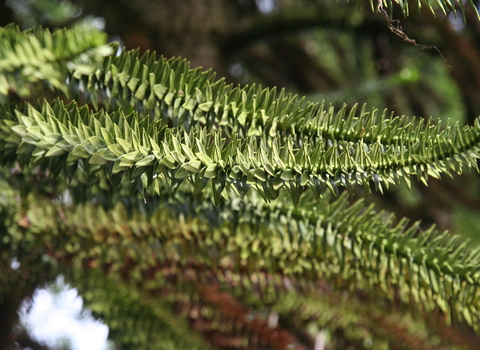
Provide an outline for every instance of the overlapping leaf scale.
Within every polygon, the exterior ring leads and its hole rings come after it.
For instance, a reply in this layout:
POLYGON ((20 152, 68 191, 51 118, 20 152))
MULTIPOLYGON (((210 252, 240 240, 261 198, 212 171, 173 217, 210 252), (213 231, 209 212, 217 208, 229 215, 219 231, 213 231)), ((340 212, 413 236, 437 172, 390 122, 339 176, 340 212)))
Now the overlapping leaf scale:
POLYGON ((88 306, 97 316, 101 316, 103 321, 109 326, 109 339, 134 349, 156 350, 211 349, 200 337, 192 332, 188 323, 173 312, 173 307, 159 298, 152 298, 140 293, 135 287, 126 285, 116 280, 111 279, 98 270, 91 270, 87 272, 83 269, 76 269, 72 273, 76 288, 80 291, 85 302, 88 306))
MULTIPOLYGON (((108 213, 90 206, 75 209, 66 221, 57 214, 63 210, 45 202, 30 201, 31 208, 21 215, 29 226, 28 230, 17 233, 15 240, 23 241, 28 236, 30 241, 45 241, 51 250, 58 245, 71 254, 80 254, 75 264, 94 266, 109 266, 110 278, 92 278, 92 271, 87 272, 88 278, 74 276, 75 286, 83 292, 84 300, 97 315, 101 315, 111 328, 112 334, 140 347, 144 336, 138 329, 148 330, 159 324, 165 327, 164 311, 153 303, 149 304, 149 316, 145 317, 144 306, 134 306, 130 301, 137 294, 136 287, 143 283, 142 289, 154 295, 160 291, 165 292, 166 284, 162 280, 157 258, 161 260, 174 256, 174 261, 159 263, 166 269, 164 278, 171 279, 174 274, 189 265, 183 273, 192 274, 191 252, 198 249, 198 243, 213 255, 207 261, 206 271, 218 274, 219 265, 228 266, 233 253, 222 250, 225 241, 222 235, 230 231, 226 229, 220 233, 207 227, 219 228, 218 217, 223 223, 234 218, 234 225, 256 224, 243 216, 239 211, 241 202, 235 203, 230 211, 223 208, 212 208, 204 202, 197 208, 191 200, 173 204, 170 198, 170 207, 175 213, 173 217, 184 218, 212 211, 204 216, 212 225, 200 226, 194 221, 180 219, 180 225, 170 214, 158 212, 150 223, 144 217, 134 217, 127 223, 121 209, 108 213), (106 279, 119 278, 118 273, 125 277, 125 270, 131 274, 126 277, 135 281, 135 287, 117 296, 118 280, 114 289, 106 287, 107 295, 102 289, 106 279), (133 333, 122 331, 125 323, 118 323, 118 317, 122 319, 129 318, 128 327, 133 333), (222 260, 219 251, 228 257, 222 260), (157 231, 156 226, 166 229, 157 231), (137 316, 143 314, 141 322, 137 316), (177 257, 183 257, 179 263, 177 257)), ((278 275, 279 270, 272 271, 273 280, 265 276, 265 267, 248 262, 249 272, 242 268, 243 277, 232 271, 217 276, 218 280, 236 285, 240 282, 244 288, 237 288, 235 295, 241 298, 246 297, 241 292, 256 290, 251 297, 257 301, 246 305, 257 305, 259 292, 276 311, 282 313, 290 307, 294 310, 306 309, 300 313, 321 323, 323 318, 314 318, 318 312, 323 314, 325 310, 312 295, 304 300, 303 293, 295 288, 296 278, 288 282, 278 275), (285 296, 282 288, 291 291, 285 296), (255 273, 257 266, 263 272, 255 273), (295 301, 294 305, 289 307, 289 302, 295 301), (247 275, 253 272, 251 279, 247 275)), ((297 212, 309 215, 314 211, 326 225, 332 211, 339 218, 346 202, 344 197, 341 204, 328 204, 326 197, 317 207, 305 208, 297 212)), ((252 198, 253 205, 241 210, 267 216, 268 222, 277 219, 294 225, 295 214, 284 220, 282 214, 275 213, 276 206, 268 205, 273 213, 268 215, 267 208, 262 208, 262 202, 252 198)), ((172 290, 173 300, 182 300, 195 292, 195 288, 189 288, 177 279, 176 286, 172 290)), ((248 260, 258 259, 264 246, 274 244, 270 238, 260 235, 260 245, 248 236, 243 249, 248 250, 250 246, 256 246, 261 250, 248 260)), ((356 315, 356 309, 350 309, 351 301, 343 303, 347 311, 356 315)), ((307 294, 315 292, 316 288, 310 284, 307 294)), ((244 229, 240 225, 237 231, 232 231, 232 237, 244 229)), ((375 331, 382 333, 382 328, 376 324, 375 331)), ((292 232, 292 241, 298 237, 292 232)), ((256 226, 259 232, 264 228, 256 226)), ((339 233, 332 230, 332 236, 339 233)), ((171 300, 162 294, 164 300, 171 300)), ((243 235, 239 240, 245 240, 243 235)))
POLYGON ((82 75, 91 74, 103 57, 112 53, 114 49, 105 45, 106 39, 106 34, 93 30, 77 31, 69 30, 59 30, 53 33, 46 29, 33 29, 21 33, 18 27, 10 26, 0 28, 0 97, 13 92, 25 98, 31 93, 29 84, 46 81, 52 86, 61 90, 65 90, 65 80, 69 71, 75 71, 74 75, 78 78, 82 75))
MULTIPOLYGON (((191 259, 187 266, 171 262, 161 263, 143 271, 142 276, 148 276, 136 284, 131 294, 137 294, 139 289, 145 295, 163 296, 154 298, 162 304, 167 303, 175 304, 178 313, 180 305, 184 305, 189 313, 190 320, 195 322, 194 329, 198 329, 204 333, 215 332, 233 332, 239 336, 242 330, 240 324, 227 320, 226 315, 203 300, 200 286, 209 287, 218 283, 222 285, 221 290, 229 291, 250 310, 247 325, 255 319, 265 320, 267 311, 277 312, 281 319, 300 325, 311 331, 313 324, 320 329, 328 329, 333 332, 339 328, 348 328, 353 330, 346 338, 361 340, 370 337, 377 346, 392 341, 413 349, 431 348, 426 344, 438 342, 436 338, 428 340, 428 332, 422 320, 413 319, 407 314, 391 312, 388 316, 372 312, 372 307, 379 307, 373 302, 366 305, 364 301, 360 303, 354 295, 348 294, 340 297, 332 294, 328 287, 320 288, 314 283, 309 283, 279 274, 271 274, 267 272, 237 273, 224 266, 214 269, 198 265, 191 259), (354 331, 360 323, 362 327, 362 333, 354 331), (203 316, 207 319, 203 321, 199 320, 203 316)), ((92 291, 98 287, 94 281, 89 281, 89 287, 85 286, 89 299, 85 302, 95 302, 92 291)), ((101 309, 95 308, 97 315, 107 314, 107 318, 102 317, 104 321, 109 322, 111 315, 109 306, 105 306, 101 309)), ((445 336, 442 334, 434 334, 438 336, 445 336)), ((151 309, 155 309, 154 302, 151 309)))
POLYGON ((307 136, 313 140, 320 139, 342 140, 354 142, 362 141, 368 145, 379 141, 386 147, 401 140, 405 143, 417 141, 421 134, 428 128, 432 134, 440 133, 440 127, 429 122, 425 123, 423 119, 390 117, 385 110, 380 116, 375 109, 368 111, 364 105, 358 114, 356 105, 347 113, 346 106, 337 112, 332 107, 327 108, 317 103, 306 102, 303 98, 288 94, 282 89, 278 94, 276 89, 265 89, 258 85, 243 87, 234 87, 225 84, 224 80, 215 81, 211 71, 203 72, 199 69, 191 70, 187 61, 177 58, 156 60, 155 54, 146 53, 139 58, 138 51, 129 51, 117 56, 110 56, 106 58, 102 69, 89 76, 70 79, 71 97, 83 100, 97 108, 101 107, 112 113, 119 108, 126 110, 136 110, 141 116, 150 115, 162 121, 165 125, 183 127, 187 130, 201 125, 212 131, 220 127, 227 136, 235 134, 240 137, 268 135, 272 137, 283 134, 301 138, 307 136))
MULTIPOLYGON (((193 324, 194 330, 200 330, 203 334, 220 333, 226 335, 234 333, 237 340, 245 331, 248 335, 244 343, 252 339, 250 328, 256 326, 256 335, 267 335, 259 329, 257 320, 265 324, 270 310, 279 316, 283 327, 289 327, 284 322, 296 325, 308 330, 313 337, 317 334, 311 328, 327 329, 334 333, 337 328, 347 328, 353 330, 345 337, 362 342, 365 338, 371 338, 376 346, 388 348, 388 341, 392 341, 413 349, 429 349, 425 326, 421 320, 413 320, 404 314, 390 314, 382 317, 378 314, 372 314, 372 308, 379 305, 361 303, 351 294, 340 297, 333 296, 328 288, 318 288, 315 283, 307 283, 279 274, 271 274, 264 271, 251 274, 236 273, 224 266, 213 270, 191 260, 187 266, 166 262, 143 271, 143 276, 148 276, 144 282, 135 284, 142 292, 149 295, 162 296, 161 301, 171 303, 181 315, 188 311, 188 315, 193 324), (249 310, 247 321, 241 318, 231 319, 231 312, 227 315, 202 297, 206 289, 216 288, 217 284, 222 286, 221 291, 213 294, 232 293, 236 300, 240 300, 244 307, 249 310), (355 331, 360 323, 362 332, 355 331), (155 275, 155 282, 152 278, 153 270, 155 275)), ((281 329, 269 327, 273 337, 280 334, 281 329)), ((291 343, 289 348, 295 346, 291 343)))
MULTIPOLYGON (((369 338, 372 342, 372 348, 379 349, 392 349, 396 348, 417 350, 434 349, 443 341, 443 345, 451 342, 444 334, 435 332, 427 327, 423 320, 417 319, 408 314, 394 311, 385 312, 385 306, 380 306, 372 302, 360 302, 356 297, 349 294, 341 297, 329 295, 323 291, 315 296, 311 294, 305 297, 301 297, 295 293, 290 293, 281 296, 273 303, 272 309, 289 322, 302 325, 305 329, 314 330, 329 330, 331 334, 336 334, 336 330, 348 330, 344 336, 349 340, 364 344, 369 338)), ((465 350, 465 347, 449 345, 450 350, 465 350)))
MULTIPOLYGON (((466 319, 469 324, 480 316, 478 304, 480 275, 478 271, 480 260, 478 250, 469 251, 464 249, 465 245, 458 245, 459 237, 437 232, 432 228, 424 232, 419 229, 419 222, 409 227, 404 219, 396 224, 393 216, 386 216, 383 212, 375 213, 372 206, 364 208, 360 201, 348 207, 345 196, 328 205, 322 203, 286 210, 276 203, 268 204, 268 211, 276 214, 271 217, 267 215, 263 219, 273 226, 278 225, 277 218, 283 214, 286 218, 283 223, 288 223, 288 231, 277 226, 274 230, 291 235, 290 241, 291 247, 298 243, 298 254, 295 268, 308 270, 311 262, 314 271, 322 270, 312 258, 302 262, 302 240, 308 242, 313 254, 319 261, 332 259, 333 264, 323 266, 331 278, 337 274, 343 279, 357 279, 357 285, 364 289, 374 286, 393 298, 393 288, 402 300, 406 301, 410 298, 423 305, 428 311, 437 307, 455 319, 466 319)), ((264 239, 263 244, 268 247, 268 239, 264 239)), ((261 256, 269 256, 264 251, 261 256)), ((256 218, 250 218, 254 223, 256 218)), ((241 215, 248 216, 248 212, 241 215)))
POLYGON ((126 219, 122 207, 108 213, 92 205, 78 205, 70 210, 67 218, 58 215, 56 208, 32 200, 31 207, 25 213, 30 226, 19 230, 26 233, 41 234, 38 238, 65 250, 66 254, 75 254, 81 260, 94 261, 97 267, 107 263, 110 271, 123 271, 125 262, 130 259, 129 279, 143 281, 143 270, 164 261, 175 261, 182 266, 194 260, 212 268, 232 264, 235 271, 266 271, 304 278, 311 281, 326 280, 341 289, 363 290, 388 299, 400 298, 403 302, 410 303, 429 311, 436 309, 443 311, 447 320, 464 320, 478 331, 480 316, 480 250, 469 250, 459 243, 459 237, 437 232, 432 228, 426 231, 419 230, 419 223, 408 226, 405 219, 396 224, 393 216, 375 212, 372 206, 366 207, 359 201, 352 205, 348 204, 348 197, 345 193, 333 202, 327 194, 319 202, 311 201, 300 207, 283 206, 281 201, 266 203, 252 193, 246 202, 238 198, 215 207, 209 200, 196 205, 192 198, 187 196, 177 203, 169 196, 160 210, 148 217, 140 216, 126 219))
MULTIPOLYGON (((243 307, 233 298, 224 292, 216 290, 216 276, 205 271, 195 274, 192 267, 166 266, 157 266, 155 280, 164 272, 168 275, 170 281, 160 288, 144 290, 141 282, 130 285, 118 281, 115 277, 109 276, 96 283, 96 279, 101 279, 102 273, 97 269, 88 272, 79 278, 75 276, 75 285, 80 284, 80 292, 85 291, 88 299, 84 299, 87 305, 110 326, 110 339, 142 349, 149 345, 147 339, 157 344, 156 340, 166 338, 169 349, 200 348, 209 348, 205 343, 209 343, 216 348, 234 344, 238 349, 255 348, 260 344, 260 348, 297 349, 294 338, 279 327, 269 327, 262 313, 243 307), (170 337, 170 332, 184 334, 187 322, 191 328, 188 340, 179 337, 170 337), (210 283, 201 282, 203 272, 208 275, 210 283), (152 332, 152 328, 161 330, 166 327, 166 332, 152 332), (203 341, 198 337, 201 332, 203 341), (118 323, 118 319, 127 321, 118 323)), ((158 347, 163 349, 164 344, 160 343, 158 347)), ((151 345, 148 349, 158 348, 151 345)))
MULTIPOLYGON (((191 129, 187 132, 181 128, 171 128, 149 117, 140 118, 135 112, 127 116, 120 110, 110 115, 103 111, 93 113, 86 107, 79 108, 73 103, 66 105, 56 100, 52 105, 44 102, 38 110, 28 104, 23 110, 3 111, 5 117, 0 122, 0 149, 2 162, 11 163, 17 159, 21 165, 41 165, 49 169, 54 176, 62 173, 70 179, 79 174, 88 179, 101 170, 111 181, 115 175, 126 175, 133 191, 141 190, 151 194, 159 194, 162 178, 175 187, 187 180, 193 185, 195 193, 200 194, 207 185, 212 187, 216 202, 229 193, 225 190, 231 188, 243 197, 251 187, 267 200, 274 200, 284 189, 290 193, 295 203, 299 202, 301 195, 309 188, 318 198, 326 187, 336 195, 341 187, 349 189, 362 184, 368 193, 372 182, 380 192, 383 187, 405 181, 409 184, 409 175, 415 175, 426 184, 428 176, 439 177, 441 173, 461 173, 466 168, 477 168, 480 137, 480 125, 478 121, 471 127, 447 127, 443 133, 434 135, 424 132, 420 140, 409 145, 400 141, 393 147, 384 147, 380 142, 370 145, 345 141, 319 140, 315 143, 306 137, 297 140, 292 136, 258 138, 252 135, 242 139, 234 135, 229 139, 224 138, 222 129, 210 132, 203 128, 191 129)), ((114 181, 114 187, 119 187, 118 181, 114 181)))

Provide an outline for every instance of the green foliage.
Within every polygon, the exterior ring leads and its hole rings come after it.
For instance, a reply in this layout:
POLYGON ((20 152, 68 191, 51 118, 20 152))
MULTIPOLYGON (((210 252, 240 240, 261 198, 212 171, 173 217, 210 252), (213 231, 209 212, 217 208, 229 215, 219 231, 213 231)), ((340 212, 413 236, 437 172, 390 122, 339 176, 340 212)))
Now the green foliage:
MULTIPOLYGON (((363 107, 358 116, 354 106, 346 116, 345 106, 336 114, 332 108, 327 110, 315 103, 304 103, 296 97, 258 87, 232 88, 221 81, 212 84, 210 75, 196 70, 186 73, 187 66, 184 61, 155 61, 153 56, 146 55, 139 59, 130 53, 123 62, 107 59, 104 70, 77 84, 72 83, 85 102, 103 106, 108 111, 119 107, 123 108, 110 115, 106 111, 93 112, 87 107, 77 108, 74 103, 64 106, 61 102, 43 103, 37 109, 28 105, 22 110, 4 112, 6 116, 2 123, 2 149, 10 159, 15 160, 14 154, 21 155, 20 164, 49 166, 54 176, 62 171, 71 180, 78 167, 78 161, 82 160, 82 175, 89 177, 101 170, 111 179, 113 175, 128 173, 130 183, 138 184, 140 192, 156 194, 161 190, 157 182, 163 177, 176 186, 186 179, 196 186, 195 192, 201 195, 202 189, 211 181, 216 202, 231 187, 242 197, 251 186, 267 200, 276 199, 282 189, 288 190, 296 204, 307 187, 319 198, 326 187, 336 195, 340 186, 350 190, 356 185, 363 185, 369 193, 369 183, 373 182, 377 190, 405 181, 409 184, 409 175, 414 175, 425 184, 429 175, 439 179, 441 173, 461 172, 466 168, 477 167, 479 127, 478 121, 473 127, 445 126, 415 119, 388 118, 385 112, 378 118, 376 111, 369 113, 363 107), (135 108, 141 112, 125 115, 123 111, 135 108), (120 86, 126 99, 116 99, 120 86), (109 103, 108 95, 119 105, 114 107, 109 103), (83 95, 82 86, 87 86, 83 95)), ((76 71, 71 78, 74 82, 76 71)))
POLYGON ((185 320, 179 318, 172 312, 170 303, 154 299, 148 300, 133 289, 122 286, 121 281, 115 281, 105 277, 101 271, 90 271, 87 276, 81 276, 81 271, 77 270, 74 279, 79 282, 75 286, 83 292, 83 296, 92 311, 102 316, 103 321, 109 325, 109 338, 122 345, 122 349, 152 349, 156 350, 177 349, 210 349, 198 335, 194 334, 189 330, 185 320))
POLYGON ((87 205, 71 209, 67 218, 55 217, 51 211, 60 210, 42 203, 33 203, 28 215, 31 225, 37 230, 38 239, 56 243, 55 252, 65 246, 68 253, 78 255, 83 259, 95 259, 97 265, 110 264, 113 271, 120 270, 127 256, 136 260, 136 272, 132 270, 132 279, 140 278, 144 265, 155 266, 155 261, 142 261, 141 255, 162 260, 174 260, 184 266, 192 259, 214 269, 219 260, 233 263, 235 270, 242 267, 252 274, 259 268, 273 274, 293 275, 313 282, 320 278, 337 282, 339 288, 369 290, 389 299, 400 297, 405 303, 416 302, 428 311, 440 308, 448 318, 463 319, 476 328, 478 324, 478 251, 465 251, 465 244, 459 244, 459 237, 437 232, 432 228, 427 231, 419 231, 419 223, 409 226, 405 219, 396 224, 393 215, 387 216, 382 212, 376 213, 372 206, 364 207, 361 200, 349 206, 345 193, 333 202, 327 194, 318 202, 308 200, 309 204, 298 207, 286 207, 277 202, 269 204, 251 195, 243 204, 239 199, 214 207, 209 201, 197 206, 186 196, 181 199, 173 200, 165 196, 160 206, 145 224, 138 214, 125 222, 121 219, 123 207, 107 213, 87 205), (115 232, 136 238, 114 242, 115 232), (119 226, 128 227, 127 231, 119 232, 119 226), (68 240, 64 241, 61 235, 67 235, 68 240))
MULTIPOLYGON (((102 33, 38 30, 23 32, 11 26, 0 29, 0 156, 2 170, 0 208, 3 260, 17 259, 25 269, 34 261, 53 273, 66 273, 83 292, 87 302, 111 326, 113 337, 126 348, 204 348, 198 337, 190 336, 187 323, 176 320, 171 305, 190 307, 190 312, 179 311, 213 346, 266 344, 271 348, 299 344, 295 337, 267 324, 261 312, 277 312, 284 321, 293 313, 303 319, 316 319, 315 327, 336 329, 345 323, 354 328, 356 318, 368 319, 358 301, 358 290, 388 306, 399 303, 406 307, 407 317, 420 324, 431 315, 441 315, 444 324, 464 323, 480 335, 480 249, 469 249, 459 237, 398 218, 348 197, 362 187, 366 193, 403 183, 410 187, 412 175, 427 185, 428 178, 461 173, 468 169, 478 170, 480 123, 463 127, 369 111, 365 107, 337 110, 262 86, 234 87, 199 69, 191 70, 184 59, 156 59, 155 54, 131 51, 110 55, 117 47, 105 47, 102 33), (342 319, 328 325, 317 316, 332 297, 322 297, 321 284, 325 283, 332 294, 343 291, 356 300, 350 305, 343 300, 342 319), (246 310, 223 292, 228 291, 257 311, 246 310), (30 100, 13 101, 12 94, 30 100), (191 313, 204 306, 204 313, 191 313), (61 98, 52 99, 52 91, 61 98), (45 98, 33 103, 33 97, 45 98)), ((382 345, 393 322, 386 320, 382 332, 371 325, 367 333, 382 345)), ((435 344, 427 338, 436 331, 432 327, 413 340, 403 337, 404 344, 435 344)), ((413 334, 412 328, 399 322, 402 333, 413 334)), ((11 284, 10 275, 1 273, 0 282, 11 284)), ((366 338, 352 329, 351 339, 366 338)))
POLYGON ((47 30, 31 30, 27 32, 20 32, 18 27, 11 25, 0 30, 0 102, 6 101, 7 95, 15 93, 22 97, 26 97, 32 94, 32 85, 41 82, 48 82, 47 87, 52 87, 63 90, 65 86, 65 80, 68 70, 76 70, 76 76, 84 74, 90 75, 95 70, 95 65, 102 57, 112 53, 112 48, 102 45, 106 38, 105 34, 97 31, 58 31, 52 34, 47 30))

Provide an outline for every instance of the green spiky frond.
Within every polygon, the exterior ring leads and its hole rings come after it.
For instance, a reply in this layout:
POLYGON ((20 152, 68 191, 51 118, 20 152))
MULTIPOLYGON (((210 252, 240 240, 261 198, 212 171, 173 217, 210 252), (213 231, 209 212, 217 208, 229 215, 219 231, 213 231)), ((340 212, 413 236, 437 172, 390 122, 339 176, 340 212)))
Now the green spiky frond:
MULTIPOLYGON (((112 270, 121 271, 126 260, 133 259, 131 279, 141 278, 144 269, 164 261, 173 261, 187 267, 190 260, 201 262, 211 269, 216 269, 219 261, 253 273, 260 270, 301 278, 314 282, 320 279, 329 281, 338 288, 350 290, 360 289, 392 300, 396 297, 407 303, 414 303, 428 311, 441 310, 448 319, 464 319, 473 327, 477 327, 478 311, 480 251, 466 249, 464 244, 458 244, 459 237, 437 232, 433 228, 424 232, 420 231, 418 223, 408 227, 406 220, 396 223, 392 215, 386 217, 383 212, 376 213, 372 206, 364 207, 361 200, 350 206, 345 194, 332 202, 327 194, 319 202, 311 201, 300 207, 285 207, 285 201, 268 204, 252 195, 243 203, 240 198, 216 207, 206 201, 200 206, 187 197, 175 200, 167 196, 160 206, 167 209, 158 210, 146 221, 141 215, 122 221, 122 207, 108 213, 89 205, 68 209, 69 214, 66 219, 56 213, 62 208, 44 204, 34 204, 25 213, 31 233, 38 235, 36 239, 46 242, 56 242, 58 246, 49 248, 58 251, 66 247, 67 255, 74 254, 83 259, 95 261, 95 266, 109 265, 112 270)), ((11 225, 11 235, 21 240, 26 228, 19 228, 20 236, 11 225)))
MULTIPOLYGON (((230 124, 232 136, 226 139, 222 127, 209 128, 200 124, 191 125, 186 129, 179 127, 169 128, 167 122, 148 117, 141 118, 135 112, 127 116, 120 110, 110 115, 104 111, 92 112, 87 107, 77 108, 75 104, 64 105, 60 102, 44 103, 38 110, 29 105, 25 109, 4 112, 5 118, 1 121, 0 148, 3 152, 2 161, 19 161, 22 167, 40 165, 47 168, 55 175, 62 173, 71 180, 77 171, 87 181, 102 175, 109 179, 125 177, 142 192, 154 195, 161 192, 161 180, 166 179, 169 187, 187 181, 193 184, 195 193, 200 195, 206 185, 210 184, 217 202, 221 195, 226 196, 230 187, 242 198, 251 187, 268 200, 276 199, 282 190, 288 191, 296 204, 304 191, 309 189, 319 198, 326 187, 336 195, 340 186, 350 190, 356 185, 363 185, 368 193, 372 182, 377 189, 404 181, 409 182, 409 176, 415 175, 425 183, 429 175, 439 179, 441 173, 460 173, 466 168, 476 168, 480 137, 480 126, 478 122, 472 127, 448 127, 440 131, 440 126, 381 117, 380 122, 374 127, 375 118, 364 112, 357 118, 353 109, 347 118, 342 118, 342 112, 335 116, 332 109, 325 113, 321 108, 310 108, 312 116, 303 112, 305 120, 295 133, 295 123, 291 124, 290 132, 282 132, 275 120, 269 122, 275 126, 246 127, 244 138, 241 131, 230 124)), ((191 111, 178 104, 185 114, 195 114, 196 109, 191 111)), ((175 108, 164 110, 165 114, 176 114, 175 108)), ((114 180, 113 190, 120 185, 114 180)), ((261 124, 260 119, 251 124, 261 124)))
MULTIPOLYGON (((72 95, 97 109, 101 108, 110 113, 119 109, 137 111, 141 117, 150 116, 162 120, 164 124, 171 127, 182 126, 188 130, 201 124, 214 131, 220 128, 228 136, 238 133, 239 137, 268 135, 273 137, 281 132, 286 134, 302 137, 328 137, 350 141, 357 141, 361 139, 366 143, 375 143, 379 138, 382 143, 393 143, 397 141, 389 135, 395 135, 405 142, 418 140, 418 133, 424 130, 415 128, 415 124, 424 123, 423 119, 389 118, 385 111, 380 117, 375 109, 370 113, 363 107, 358 116, 354 107, 348 115, 348 121, 344 122, 346 111, 345 107, 336 114, 332 108, 325 109, 321 104, 308 102, 295 95, 287 94, 282 89, 278 94, 276 89, 265 89, 258 85, 239 87, 228 85, 222 80, 216 81, 210 72, 204 72, 199 69, 191 70, 187 61, 179 59, 164 59, 156 60, 155 54, 147 53, 140 57, 137 51, 129 51, 120 56, 110 57, 105 61, 104 68, 95 74, 70 81, 70 88, 72 95)), ((439 133, 441 129, 433 129, 433 134, 439 133)))
POLYGON ((15 93, 22 97, 28 96, 33 93, 32 89, 38 88, 35 84, 46 81, 52 87, 59 89, 64 89, 65 81, 68 71, 75 70, 77 76, 84 74, 90 75, 95 69, 95 65, 102 57, 112 53, 112 48, 104 45, 107 35, 98 31, 86 30, 73 32, 64 30, 52 33, 47 30, 36 29, 25 32, 20 32, 19 28, 11 25, 0 30, 0 103, 2 100, 1 96, 15 93))
POLYGON ((211 348, 202 341, 201 337, 191 332, 186 320, 177 317, 168 302, 162 301, 155 298, 146 298, 133 288, 128 288, 117 281, 107 277, 99 270, 88 271, 88 277, 83 270, 78 269, 73 272, 76 287, 83 293, 85 301, 89 304, 89 308, 96 314, 102 316, 103 321, 109 325, 109 339, 122 344, 122 349, 149 349, 153 350, 190 349, 205 350, 211 348))
MULTIPOLYGON (((179 202, 167 196, 160 209, 147 220, 141 213, 125 221, 124 209, 120 206, 107 212, 91 205, 81 205, 71 208, 29 198, 29 207, 16 211, 9 228, 10 244, 20 244, 25 241, 67 263, 76 266, 99 268, 115 279, 128 281, 152 295, 163 295, 158 302, 159 313, 164 302, 186 301, 180 297, 183 293, 188 300, 199 300, 205 292, 200 286, 210 285, 214 281, 224 288, 240 282, 247 291, 259 282, 262 297, 277 311, 290 312, 302 304, 302 317, 314 317, 315 312, 323 312, 317 299, 326 293, 314 285, 319 281, 327 282, 337 290, 361 290, 382 300, 393 300, 399 297, 418 314, 440 312, 450 321, 465 320, 475 328, 478 326, 478 251, 470 251, 460 244, 455 244, 459 238, 431 230, 424 232, 418 231, 418 224, 408 227, 406 223, 393 224, 394 219, 363 206, 361 201, 350 206, 344 195, 332 201, 326 196, 318 203, 286 210, 279 203, 269 204, 253 197, 242 205, 240 199, 227 206, 214 207, 206 202, 199 206, 185 198, 179 202), (281 292, 284 278, 292 278, 285 295, 281 292), (178 273, 174 287, 168 280, 178 273)), ((113 306, 105 306, 112 314, 101 308, 100 296, 93 292, 94 288, 86 287, 94 311, 104 314, 106 321, 111 320, 115 328, 117 314, 112 310, 113 306)), ((344 301, 344 307, 351 313, 360 317, 358 306, 344 301)), ((100 289, 99 282, 89 281, 95 285, 100 289)), ((382 333, 382 328, 375 327, 375 331, 382 333)))

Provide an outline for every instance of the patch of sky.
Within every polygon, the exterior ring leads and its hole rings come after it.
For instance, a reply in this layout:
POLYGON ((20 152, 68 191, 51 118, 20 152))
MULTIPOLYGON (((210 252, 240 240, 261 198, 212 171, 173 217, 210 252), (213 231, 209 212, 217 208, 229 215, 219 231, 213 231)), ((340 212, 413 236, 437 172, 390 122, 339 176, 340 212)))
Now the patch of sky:
POLYGON ((83 301, 77 290, 64 283, 63 277, 59 277, 53 286, 41 289, 37 289, 30 300, 24 301, 19 311, 21 324, 28 332, 31 338, 35 340, 41 345, 45 345, 52 349, 89 350, 109 350, 115 348, 108 340, 108 327, 99 320, 94 319, 90 311, 83 307, 83 301))

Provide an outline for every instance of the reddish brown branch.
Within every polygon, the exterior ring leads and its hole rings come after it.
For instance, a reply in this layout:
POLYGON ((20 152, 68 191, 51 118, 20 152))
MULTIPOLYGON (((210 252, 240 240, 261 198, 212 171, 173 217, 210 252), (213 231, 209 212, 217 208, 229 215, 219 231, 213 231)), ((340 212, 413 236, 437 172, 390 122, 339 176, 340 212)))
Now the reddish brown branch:
POLYGON ((270 327, 267 320, 262 320, 250 310, 244 307, 227 292, 220 292, 216 286, 199 286, 199 293, 203 301, 216 308, 222 315, 227 316, 234 322, 242 328, 248 331, 254 338, 258 339, 258 342, 266 347, 282 350, 293 349, 305 349, 292 334, 282 329, 278 326, 270 327))

